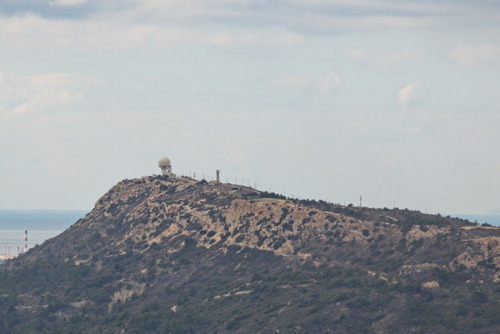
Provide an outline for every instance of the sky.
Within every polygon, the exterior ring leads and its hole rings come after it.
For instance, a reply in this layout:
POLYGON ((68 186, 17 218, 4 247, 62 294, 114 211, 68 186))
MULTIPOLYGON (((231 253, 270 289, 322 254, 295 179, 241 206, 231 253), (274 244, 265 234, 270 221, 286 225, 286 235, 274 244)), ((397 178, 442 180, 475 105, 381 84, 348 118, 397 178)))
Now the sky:
POLYGON ((398 207, 432 213, 483 213, 500 206, 500 4, 495 0, 167 0, 1 0, 0 11, 0 209, 91 209, 98 198, 119 181, 159 173, 158 160, 165 155, 171 159, 174 173, 212 180, 218 168, 223 182, 239 183, 300 198, 322 199, 341 204, 348 203, 373 207, 398 207))

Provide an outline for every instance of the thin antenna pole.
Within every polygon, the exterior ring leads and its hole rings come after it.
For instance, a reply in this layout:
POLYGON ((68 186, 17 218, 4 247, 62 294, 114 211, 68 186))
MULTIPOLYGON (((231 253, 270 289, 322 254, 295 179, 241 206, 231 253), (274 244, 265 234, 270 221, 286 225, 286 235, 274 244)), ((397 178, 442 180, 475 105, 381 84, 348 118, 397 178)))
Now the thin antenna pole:
POLYGON ((28 232, 29 231, 25 230, 25 242, 24 249, 26 253, 28 249, 28 232))

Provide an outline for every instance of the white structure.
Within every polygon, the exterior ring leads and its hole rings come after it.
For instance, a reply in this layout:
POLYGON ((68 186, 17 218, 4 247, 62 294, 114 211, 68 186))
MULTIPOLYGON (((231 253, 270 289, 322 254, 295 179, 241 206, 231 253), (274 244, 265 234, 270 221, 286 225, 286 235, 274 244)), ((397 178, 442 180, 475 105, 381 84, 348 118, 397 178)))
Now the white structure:
POLYGON ((25 241, 24 248, 24 252, 27 252, 28 250, 28 232, 29 231, 25 230, 25 241))
POLYGON ((159 160, 159 168, 161 169, 163 177, 164 176, 168 176, 171 174, 172 170, 170 159, 166 157, 164 157, 159 160))

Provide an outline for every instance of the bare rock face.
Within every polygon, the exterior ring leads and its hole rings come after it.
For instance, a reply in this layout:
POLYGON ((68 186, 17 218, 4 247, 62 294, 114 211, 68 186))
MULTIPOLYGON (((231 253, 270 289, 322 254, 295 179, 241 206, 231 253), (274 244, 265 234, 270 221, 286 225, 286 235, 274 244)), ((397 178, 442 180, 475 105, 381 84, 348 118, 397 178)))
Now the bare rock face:
POLYGON ((499 333, 500 229, 480 227, 466 221, 405 210, 354 208, 313 201, 301 201, 236 185, 204 182, 186 178, 147 177, 120 182, 97 201, 94 209, 65 232, 4 265, 0 272, 3 284, 0 293, 7 301, 0 309, 0 315, 8 318, 0 332, 19 332, 36 327, 38 332, 93 331, 104 328, 106 333, 212 332, 217 333, 235 332, 354 333, 364 332, 383 333, 470 333, 499 333))

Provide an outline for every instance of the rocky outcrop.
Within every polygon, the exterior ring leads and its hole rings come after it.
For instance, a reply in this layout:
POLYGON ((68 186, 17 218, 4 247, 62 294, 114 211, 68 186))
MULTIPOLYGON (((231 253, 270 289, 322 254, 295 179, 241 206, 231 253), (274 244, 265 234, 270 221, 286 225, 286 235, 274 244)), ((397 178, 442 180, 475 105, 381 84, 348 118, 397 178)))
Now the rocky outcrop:
MULTIPOLYGON (((16 311, 30 314, 28 324, 35 323, 46 312, 54 318, 47 328, 54 329, 60 321, 73 322, 91 331, 98 327, 84 322, 82 317, 108 323, 108 333, 133 332, 136 321, 115 318, 132 311, 147 314, 163 314, 152 332, 178 324, 188 332, 317 332, 348 332, 371 331, 376 333, 403 332, 457 332, 474 327, 476 332, 492 333, 500 326, 491 316, 473 316, 476 309, 463 309, 466 300, 487 312, 499 306, 491 296, 499 295, 496 286, 500 278, 500 229, 479 227, 466 221, 405 210, 355 208, 321 202, 296 200, 242 186, 174 177, 146 177, 120 182, 97 201, 94 209, 65 232, 3 266, 4 278, 21 293, 16 300, 16 311), (55 271, 66 273, 59 283, 47 282, 37 287, 18 278, 25 271, 48 277, 55 271), (452 310, 440 319, 414 308, 416 304, 452 310), (220 316, 212 315, 214 304, 219 308, 220 316), (200 312, 207 315, 197 320, 191 317, 200 312), (254 312, 242 311, 240 303, 254 312), (260 327, 251 327, 254 322, 261 323, 260 327), (453 319, 453 324, 441 319, 453 319)), ((11 296, 7 284, 2 293, 11 296)), ((11 328, 24 329, 25 325, 17 324, 11 328)))

